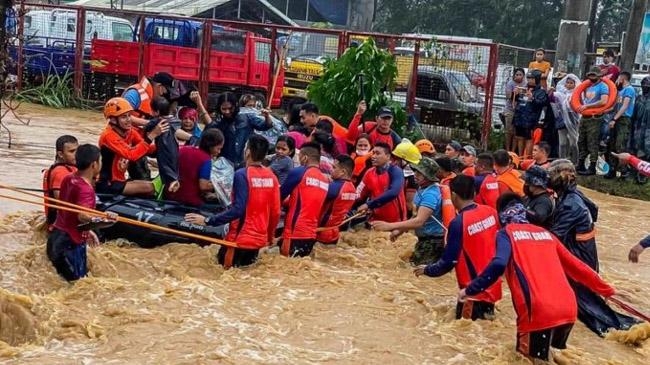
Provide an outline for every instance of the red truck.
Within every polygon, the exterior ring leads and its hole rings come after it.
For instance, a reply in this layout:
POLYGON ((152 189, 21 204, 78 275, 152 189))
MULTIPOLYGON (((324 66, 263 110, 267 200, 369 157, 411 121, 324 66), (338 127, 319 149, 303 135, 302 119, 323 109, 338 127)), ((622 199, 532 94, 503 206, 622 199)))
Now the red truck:
MULTIPOLYGON (((213 25, 209 51, 202 51, 204 24, 193 20, 149 18, 145 20, 143 46, 143 75, 152 75, 158 72, 168 72, 177 79, 197 83, 201 78, 201 65, 205 63, 210 92, 232 91, 240 95, 246 93, 261 93, 268 95, 270 80, 270 59, 272 43, 270 39, 261 37, 249 32, 213 25)), ((132 41, 122 41, 93 39, 91 47, 91 67, 96 79, 105 76, 105 80, 131 81, 138 80, 140 64, 140 53, 139 30, 137 26, 132 41)), ((281 103, 282 89, 284 82, 284 71, 280 70, 272 102, 272 107, 279 107, 281 103)))

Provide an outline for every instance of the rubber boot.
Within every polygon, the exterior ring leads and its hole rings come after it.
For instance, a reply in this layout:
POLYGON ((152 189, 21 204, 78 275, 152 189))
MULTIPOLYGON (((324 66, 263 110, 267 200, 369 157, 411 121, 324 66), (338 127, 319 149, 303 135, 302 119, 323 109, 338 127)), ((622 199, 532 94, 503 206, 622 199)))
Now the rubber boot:
POLYGON ((596 174, 596 164, 595 162, 591 162, 588 169, 582 171, 578 171, 578 174, 584 176, 592 176, 596 174))

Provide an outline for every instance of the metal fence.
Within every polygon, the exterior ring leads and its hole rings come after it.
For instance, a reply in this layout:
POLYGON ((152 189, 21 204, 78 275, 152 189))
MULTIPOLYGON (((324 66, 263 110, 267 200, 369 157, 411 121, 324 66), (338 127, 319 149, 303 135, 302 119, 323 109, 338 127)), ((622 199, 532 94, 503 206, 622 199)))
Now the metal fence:
POLYGON ((202 94, 207 101, 208 94, 226 91, 261 94, 268 98, 273 95, 272 105, 277 107, 290 98, 307 99, 306 86, 321 75, 325 58, 337 58, 349 47, 371 36, 380 47, 394 54, 398 69, 394 98, 402 103, 405 109, 416 115, 427 137, 440 141, 454 138, 479 141, 485 146, 492 124, 492 103, 497 77, 499 55, 496 44, 491 42, 371 33, 359 33, 340 30, 293 27, 280 25, 182 17, 141 12, 56 5, 22 3, 17 10, 16 28, 10 50, 14 63, 12 71, 17 77, 16 85, 19 90, 42 84, 55 75, 69 78, 70 85, 78 96, 91 100, 103 101, 120 93, 127 87, 144 76, 160 71, 168 72, 202 94), (285 66, 276 79, 276 72, 281 55, 285 58, 285 66))

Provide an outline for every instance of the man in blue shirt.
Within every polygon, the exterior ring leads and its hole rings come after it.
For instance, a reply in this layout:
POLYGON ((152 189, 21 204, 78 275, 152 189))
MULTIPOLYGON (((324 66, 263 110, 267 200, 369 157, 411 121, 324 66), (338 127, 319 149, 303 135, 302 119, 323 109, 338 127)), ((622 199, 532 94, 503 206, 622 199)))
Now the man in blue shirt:
POLYGON ((605 156, 610 168, 608 173, 604 178, 612 179, 617 176, 617 171, 621 172, 623 178, 626 176, 626 166, 618 163, 618 159, 612 157, 611 152, 618 153, 627 152, 628 141, 630 136, 631 122, 631 118, 633 114, 636 95, 634 88, 630 85, 631 73, 624 71, 619 74, 617 84, 623 88, 619 91, 616 109, 613 119, 609 122, 610 136, 608 144, 608 152, 605 156))
POLYGON ((392 223, 380 221, 371 222, 373 229, 391 232, 391 241, 395 239, 405 232, 413 229, 418 239, 414 252, 410 261, 418 265, 435 262, 441 257, 444 250, 444 239, 445 229, 442 216, 442 198, 439 180, 436 176, 439 167, 435 161, 427 157, 423 157, 418 164, 412 164, 416 182, 419 188, 414 198, 414 204, 417 210, 416 215, 409 220, 392 223))
POLYGON ((609 96, 609 90, 606 84, 601 81, 601 72, 599 66, 593 66, 587 74, 588 79, 593 85, 587 88, 583 96, 583 105, 576 111, 583 115, 579 128, 579 136, 578 145, 579 149, 578 174, 583 175, 595 175, 596 171, 596 164, 598 159, 600 140, 600 128, 603 121, 603 114, 596 114, 590 113, 589 109, 601 107, 607 104, 609 96), (585 161, 588 155, 590 164, 588 169, 585 169, 585 161))

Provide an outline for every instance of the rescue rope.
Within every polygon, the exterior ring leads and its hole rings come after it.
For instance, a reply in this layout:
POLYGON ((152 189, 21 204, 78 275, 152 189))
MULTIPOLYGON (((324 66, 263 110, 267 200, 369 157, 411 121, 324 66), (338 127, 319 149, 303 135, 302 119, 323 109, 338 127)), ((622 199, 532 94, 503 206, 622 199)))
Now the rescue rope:
POLYGON ((337 226, 321 227, 317 228, 316 232, 321 232, 333 229, 340 227, 357 218, 367 215, 367 212, 363 211, 365 212, 358 212, 352 216, 344 220, 338 225, 337 226))
POLYGON ((647 322, 650 322, 650 316, 646 315, 630 305, 626 303, 614 296, 608 298, 608 301, 609 300, 614 303, 622 309, 635 316, 642 319, 647 322))
MULTIPOLYGON (((103 218, 107 218, 107 214, 103 212, 53 198, 32 193, 10 186, 0 184, 0 189, 4 189, 38 198, 39 202, 15 197, 7 195, 0 195, 0 198, 8 199, 26 203, 58 209, 75 213, 84 213, 89 215, 103 218), (47 202, 39 201, 44 198, 47 202)), ((236 248, 238 247, 236 243, 210 237, 160 226, 124 217, 118 216, 117 221, 123 223, 162 232, 174 234, 175 235, 221 245, 236 248)))

